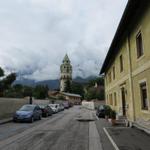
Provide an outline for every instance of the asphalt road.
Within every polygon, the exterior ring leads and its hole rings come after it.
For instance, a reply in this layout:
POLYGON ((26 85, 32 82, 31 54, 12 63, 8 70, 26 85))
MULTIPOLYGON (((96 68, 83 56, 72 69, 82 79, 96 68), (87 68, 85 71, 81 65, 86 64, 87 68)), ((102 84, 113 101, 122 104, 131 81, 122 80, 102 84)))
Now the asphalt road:
POLYGON ((80 114, 80 108, 76 106, 74 107, 54 115, 47 118, 42 118, 42 120, 40 121, 36 121, 33 123, 13 123, 13 122, 1 125, 0 126, 0 150, 89 150, 89 122, 83 121, 84 122, 75 120, 80 114))

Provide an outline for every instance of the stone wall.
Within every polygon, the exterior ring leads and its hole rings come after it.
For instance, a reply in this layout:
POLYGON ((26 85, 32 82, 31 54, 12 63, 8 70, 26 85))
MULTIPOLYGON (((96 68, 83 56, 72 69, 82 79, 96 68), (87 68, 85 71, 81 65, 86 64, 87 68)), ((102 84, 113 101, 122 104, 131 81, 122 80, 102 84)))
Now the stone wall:
POLYGON ((19 108, 23 105, 29 103, 29 100, 27 99, 22 99, 8 98, 0 98, 0 119, 2 119, 12 117, 13 113, 19 108))
MULTIPOLYGON (((0 119, 3 119, 12 117, 15 111, 25 104, 28 104, 29 102, 29 98, 23 99, 19 98, 21 99, 13 98, 0 98, 0 119)), ((33 103, 34 104, 49 104, 50 102, 50 100, 35 100, 34 98, 33 103)))

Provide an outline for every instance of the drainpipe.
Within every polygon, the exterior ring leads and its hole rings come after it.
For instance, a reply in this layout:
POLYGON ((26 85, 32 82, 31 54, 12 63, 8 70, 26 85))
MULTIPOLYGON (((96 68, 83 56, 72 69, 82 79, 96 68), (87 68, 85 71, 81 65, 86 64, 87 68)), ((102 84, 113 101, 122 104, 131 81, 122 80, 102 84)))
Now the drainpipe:
POLYGON ((132 72, 132 68, 131 57, 131 53, 130 40, 130 36, 128 33, 127 38, 127 48, 129 59, 128 58, 129 68, 129 79, 130 91, 132 104, 133 115, 132 113, 133 117, 133 120, 132 121, 134 122, 136 118, 135 117, 135 104, 133 91, 133 87, 132 72))

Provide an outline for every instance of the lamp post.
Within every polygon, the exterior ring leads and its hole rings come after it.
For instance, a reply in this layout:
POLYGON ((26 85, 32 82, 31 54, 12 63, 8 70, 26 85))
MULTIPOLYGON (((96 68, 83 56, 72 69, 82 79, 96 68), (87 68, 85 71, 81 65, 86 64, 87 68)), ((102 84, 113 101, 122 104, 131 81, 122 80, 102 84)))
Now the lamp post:
POLYGON ((32 99, 32 95, 30 95, 29 98, 29 104, 32 104, 33 103, 32 99))
POLYGON ((32 95, 32 91, 28 91, 29 100, 29 104, 32 104, 33 102, 32 95))

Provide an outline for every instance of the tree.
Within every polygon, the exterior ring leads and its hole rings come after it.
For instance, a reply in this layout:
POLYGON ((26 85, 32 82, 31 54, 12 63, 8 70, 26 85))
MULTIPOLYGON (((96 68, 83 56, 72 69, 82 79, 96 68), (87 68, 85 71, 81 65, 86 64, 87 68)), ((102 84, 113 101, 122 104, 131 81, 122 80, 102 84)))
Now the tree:
POLYGON ((16 74, 14 73, 12 73, 7 76, 1 81, 5 89, 8 89, 11 85, 16 79, 16 74))
POLYGON ((87 85, 88 89, 89 88, 95 85, 96 82, 98 85, 104 86, 104 78, 102 77, 97 77, 97 78, 89 81, 87 85))
POLYGON ((3 77, 4 76, 4 72, 2 68, 0 66, 0 77, 3 77))
POLYGON ((83 99, 84 93, 84 88, 82 84, 76 82, 72 82, 71 87, 71 89, 72 93, 81 95, 83 99))
POLYGON ((13 88, 17 91, 22 91, 23 89, 23 85, 19 84, 15 84, 14 86, 13 84, 13 88))
POLYGON ((34 97, 38 99, 46 99, 44 98, 48 97, 48 89, 49 91, 48 86, 38 85, 34 88, 33 95, 34 97))
POLYGON ((104 78, 103 77, 99 77, 93 80, 89 81, 85 89, 86 89, 86 91, 84 97, 85 99, 90 100, 94 99, 103 100, 105 99, 104 88, 104 78), (98 86, 96 87, 95 88, 95 84, 96 82, 98 86))
POLYGON ((96 98, 96 90, 94 88, 90 88, 90 90, 89 88, 87 92, 86 92, 84 97, 86 98, 84 99, 91 100, 96 98))
POLYGON ((32 96, 33 91, 34 89, 32 87, 28 86, 24 86, 23 89, 23 95, 24 97, 28 96, 32 96))
MULTIPOLYGON (((8 75, 1 80, 0 81, 0 96, 3 96, 5 91, 6 90, 7 90, 11 87, 12 83, 16 80, 16 73, 12 73, 8 75)), ((4 76, 4 72, 2 68, 0 66, 0 77, 3 77, 4 76)))
POLYGON ((71 92, 71 82, 68 78, 65 83, 65 87, 64 92, 71 92))
POLYGON ((6 90, 4 92, 4 97, 10 97, 19 98, 23 98, 23 86, 19 84, 15 84, 17 85, 14 85, 10 87, 6 90))

